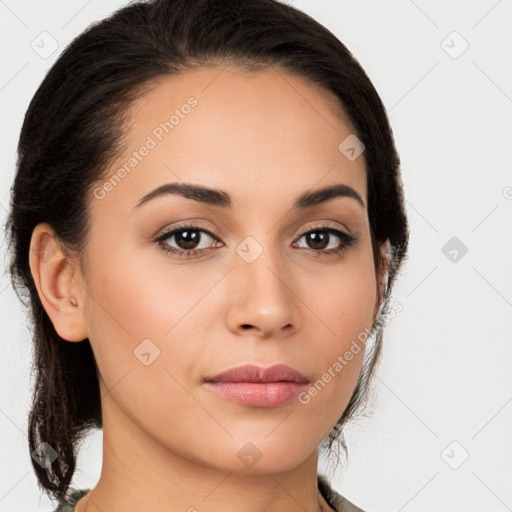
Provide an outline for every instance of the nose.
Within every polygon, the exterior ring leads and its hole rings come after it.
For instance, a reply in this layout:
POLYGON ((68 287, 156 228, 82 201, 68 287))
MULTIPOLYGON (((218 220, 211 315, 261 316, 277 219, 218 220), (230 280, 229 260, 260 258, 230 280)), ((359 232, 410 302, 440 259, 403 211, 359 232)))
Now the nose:
MULTIPOLYGON (((254 259, 248 257, 242 251, 234 255, 234 267, 228 277, 227 322, 229 329, 239 335, 267 338, 288 336, 300 329, 300 300, 292 274, 287 267, 283 257, 277 251, 266 248, 263 252, 254 259)), ((254 251, 254 247, 249 246, 249 249, 254 251)))

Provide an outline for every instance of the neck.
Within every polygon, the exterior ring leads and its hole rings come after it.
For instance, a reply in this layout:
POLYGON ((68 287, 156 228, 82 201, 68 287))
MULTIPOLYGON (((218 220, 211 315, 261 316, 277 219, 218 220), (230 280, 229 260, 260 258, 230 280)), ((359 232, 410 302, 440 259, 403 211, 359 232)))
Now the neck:
POLYGON ((318 458, 316 450, 293 469, 274 473, 268 471, 243 473, 231 471, 224 471, 200 461, 192 460, 162 444, 144 432, 126 417, 114 414, 106 408, 103 415, 103 462, 100 478, 96 486, 78 502, 75 508, 75 512, 99 512, 107 510, 111 512, 137 511, 194 512, 205 510, 209 512, 259 512, 288 511, 315 512, 331 510, 317 490, 317 466, 318 458))

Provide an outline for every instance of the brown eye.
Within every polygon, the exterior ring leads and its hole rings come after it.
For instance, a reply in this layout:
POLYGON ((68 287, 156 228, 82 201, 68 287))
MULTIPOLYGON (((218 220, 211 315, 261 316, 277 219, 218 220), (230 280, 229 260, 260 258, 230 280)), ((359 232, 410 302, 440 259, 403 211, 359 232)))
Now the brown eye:
POLYGON ((307 244, 312 248, 316 250, 322 250, 326 248, 330 240, 331 235, 324 231, 314 231, 304 235, 307 244))
POLYGON ((220 241, 210 232, 197 226, 179 226, 159 236, 155 241, 164 251, 176 254, 180 256, 184 255, 189 256, 196 256, 197 253, 204 253, 208 251, 220 241))
POLYGON ((199 230, 195 230, 187 229, 183 230, 179 229, 181 230, 175 231, 173 235, 169 237, 169 239, 174 237, 176 243, 179 247, 178 248, 187 250, 190 249, 196 249, 197 244, 201 243, 202 236, 199 230))
POLYGON ((357 238, 342 231, 328 226, 312 229, 302 234, 298 241, 304 239, 304 248, 312 250, 316 252, 329 254, 334 253, 340 253, 355 243, 357 238))

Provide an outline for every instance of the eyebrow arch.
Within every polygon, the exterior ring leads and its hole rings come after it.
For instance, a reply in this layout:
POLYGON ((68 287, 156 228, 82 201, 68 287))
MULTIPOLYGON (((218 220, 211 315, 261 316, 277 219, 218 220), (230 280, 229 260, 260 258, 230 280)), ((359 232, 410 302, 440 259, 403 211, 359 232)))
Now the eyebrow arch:
MULTIPOLYGON (((187 183, 171 183, 160 186, 142 197, 135 207, 139 207, 145 203, 157 197, 169 194, 177 194, 189 199, 214 206, 218 206, 226 208, 233 208, 233 204, 231 196, 224 191, 187 183)), ((307 192, 298 197, 293 206, 294 209, 303 209, 317 205, 337 197, 347 197, 355 199, 365 209, 365 204, 363 200, 356 190, 349 186, 344 184, 335 184, 325 188, 310 192, 307 192)))

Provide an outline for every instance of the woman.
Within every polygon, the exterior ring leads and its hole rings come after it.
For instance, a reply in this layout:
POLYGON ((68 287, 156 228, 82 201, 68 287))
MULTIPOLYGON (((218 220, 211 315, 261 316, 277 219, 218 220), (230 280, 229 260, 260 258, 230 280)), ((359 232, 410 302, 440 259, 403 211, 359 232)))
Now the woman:
POLYGON ((156 0, 130 4, 84 32, 61 54, 34 96, 22 127, 9 221, 12 285, 28 292, 34 328, 36 385, 29 423, 29 439, 35 473, 44 490, 60 501, 57 511, 302 510, 361 511, 317 474, 318 453, 324 441, 330 451, 335 441, 346 450, 341 428, 363 407, 382 343, 382 320, 388 313, 390 291, 407 249, 408 234, 397 155, 385 110, 367 75, 335 35, 302 12, 273 0, 156 0), (91 428, 103 428, 103 460, 100 480, 92 490, 71 488, 78 443, 91 428))

